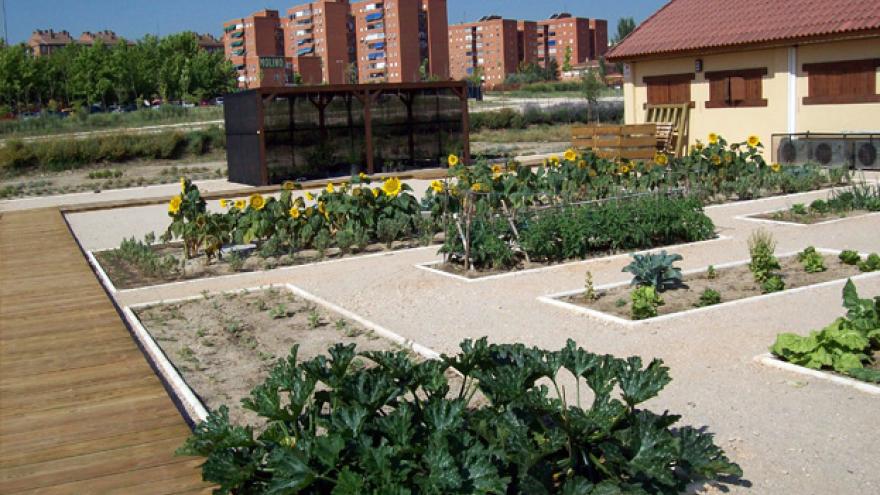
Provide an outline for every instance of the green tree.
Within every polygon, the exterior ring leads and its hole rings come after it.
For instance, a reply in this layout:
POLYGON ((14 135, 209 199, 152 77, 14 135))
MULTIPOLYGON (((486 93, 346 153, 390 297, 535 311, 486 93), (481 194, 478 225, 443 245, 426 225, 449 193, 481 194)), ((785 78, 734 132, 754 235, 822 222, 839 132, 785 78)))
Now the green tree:
POLYGON ((569 44, 565 49, 563 62, 562 67, 562 72, 570 72, 572 69, 572 48, 569 44))
POLYGON ((587 101, 588 121, 593 121, 593 108, 597 103, 603 89, 605 89, 605 85, 599 75, 594 69, 590 69, 581 77, 581 92, 587 101))
POLYGON ((617 27, 617 31, 612 43, 616 44, 620 42, 633 31, 635 30, 636 26, 635 21, 633 17, 623 17, 618 20, 617 27))

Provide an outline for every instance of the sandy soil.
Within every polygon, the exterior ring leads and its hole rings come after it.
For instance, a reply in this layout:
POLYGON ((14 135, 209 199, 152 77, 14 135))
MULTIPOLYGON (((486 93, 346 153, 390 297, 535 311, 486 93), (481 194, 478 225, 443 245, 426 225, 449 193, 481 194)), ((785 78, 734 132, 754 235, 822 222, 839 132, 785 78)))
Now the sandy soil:
POLYGON ((263 257, 256 253, 242 251, 241 254, 227 255, 221 260, 216 258, 210 261, 204 255, 184 261, 183 249, 181 244, 157 245, 152 248, 159 258, 174 257, 176 267, 184 268, 156 273, 148 273, 140 266, 117 255, 118 250, 99 251, 94 254, 101 266, 116 288, 123 290, 181 281, 206 278, 307 264, 343 258, 390 252, 426 246, 419 241, 412 239, 393 242, 390 247, 380 243, 370 244, 363 251, 355 249, 349 253, 344 253, 338 248, 328 248, 323 255, 316 250, 301 250, 292 255, 284 255, 277 257, 263 257))
MULTIPOLYGON (((707 273, 692 274, 684 276, 682 286, 667 290, 660 294, 665 304, 657 308, 658 315, 672 314, 693 309, 698 306, 701 294, 707 289, 712 289, 720 293, 722 303, 763 295, 761 285, 756 283, 747 265, 717 269, 716 279, 709 279, 707 273)), ((786 289, 792 289, 850 277, 861 274, 857 267, 843 264, 835 255, 824 255, 825 264, 828 269, 824 272, 808 273, 803 269, 803 265, 794 256, 779 259, 782 268, 779 272, 786 284, 786 289)), ((632 304, 630 297, 633 287, 626 285, 597 292, 598 299, 590 302, 582 294, 565 299, 569 302, 626 319, 631 319, 632 304)))
POLYGON ((802 215, 797 214, 790 210, 776 212, 756 215, 751 218, 797 223, 809 225, 837 219, 857 217, 874 213, 866 210, 854 210, 846 212, 830 212, 823 214, 810 213, 802 215))
MULTIPOLYGON (((338 343, 356 344, 359 351, 400 350, 398 346, 353 323, 297 298, 284 289, 269 289, 250 293, 212 295, 193 301, 155 306, 138 311, 138 317, 168 357, 210 411, 224 404, 230 408, 230 419, 241 424, 259 424, 258 415, 241 407, 240 401, 268 376, 275 361, 288 356, 293 345, 299 344, 298 361, 305 361, 326 353, 327 349, 338 343)), ((355 366, 365 366, 369 362, 360 358, 355 366)))

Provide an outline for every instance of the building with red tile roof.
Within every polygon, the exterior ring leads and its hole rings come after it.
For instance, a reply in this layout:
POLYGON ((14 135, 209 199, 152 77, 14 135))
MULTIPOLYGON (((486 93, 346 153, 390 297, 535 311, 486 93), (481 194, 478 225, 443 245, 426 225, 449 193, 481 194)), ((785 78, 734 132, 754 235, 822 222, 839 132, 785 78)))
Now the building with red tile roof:
POLYGON ((758 135, 765 146, 766 157, 783 162, 845 163, 880 168, 880 163, 866 146, 880 146, 880 0, 724 0, 672 0, 642 23, 631 34, 607 53, 607 60, 624 64, 625 122, 631 124, 646 122, 649 106, 682 105, 689 113, 688 133, 690 144, 712 132, 722 134, 728 141, 741 141, 750 135, 758 135), (848 142, 830 138, 817 141, 804 133, 870 133, 878 133, 874 138, 853 136, 848 142))

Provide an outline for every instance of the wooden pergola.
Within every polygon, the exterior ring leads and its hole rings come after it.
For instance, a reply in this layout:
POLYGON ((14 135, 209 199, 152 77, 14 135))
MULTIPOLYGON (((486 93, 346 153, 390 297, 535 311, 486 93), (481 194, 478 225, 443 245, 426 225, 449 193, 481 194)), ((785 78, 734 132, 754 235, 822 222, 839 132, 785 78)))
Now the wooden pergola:
POLYGON ((367 174, 377 173, 376 156, 384 150, 377 148, 375 140, 386 136, 376 135, 376 113, 383 111, 379 96, 393 96, 405 107, 405 120, 393 125, 406 135, 409 164, 415 163, 417 158, 435 163, 438 167, 446 164, 440 144, 430 156, 418 156, 417 147, 422 143, 417 135, 417 129, 429 130, 434 122, 437 127, 435 134, 442 145, 440 126, 453 126, 461 137, 461 152, 464 163, 469 163, 469 120, 466 82, 385 83, 360 85, 335 85, 253 89, 229 95, 224 100, 229 175, 230 181, 259 186, 268 185, 271 180, 266 154, 279 139, 295 163, 297 132, 317 133, 318 144, 309 140, 308 146, 332 145, 328 123, 328 107, 331 103, 343 101, 345 105, 334 114, 338 122, 334 129, 350 134, 353 148, 360 149, 360 136, 354 135, 363 132, 363 167, 367 174), (306 130, 297 128, 296 103, 308 100, 317 117, 316 125, 306 130), (435 98, 437 107, 434 116, 418 115, 414 104, 418 98, 435 98), (440 97, 458 99, 455 108, 445 107, 445 116, 441 119, 440 97), (354 110, 355 102, 361 106, 354 110), (267 139, 267 134, 272 134, 272 139, 267 139))

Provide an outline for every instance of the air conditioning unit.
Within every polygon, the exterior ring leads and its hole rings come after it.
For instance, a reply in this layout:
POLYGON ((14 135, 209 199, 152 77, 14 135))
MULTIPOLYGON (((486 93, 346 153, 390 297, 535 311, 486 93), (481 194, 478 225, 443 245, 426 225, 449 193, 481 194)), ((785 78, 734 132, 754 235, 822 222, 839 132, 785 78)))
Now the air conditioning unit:
POLYGON ((844 140, 830 138, 819 138, 817 139, 809 138, 803 140, 807 144, 809 161, 825 166, 831 166, 850 165, 850 153, 848 153, 848 143, 844 140))
POLYGON ((773 161, 787 165, 802 165, 811 161, 811 148, 809 142, 797 136, 785 136, 778 142, 774 148, 773 161))
POLYGON ((880 137, 875 139, 865 140, 857 140, 853 141, 853 164, 856 169, 880 169, 880 137))

